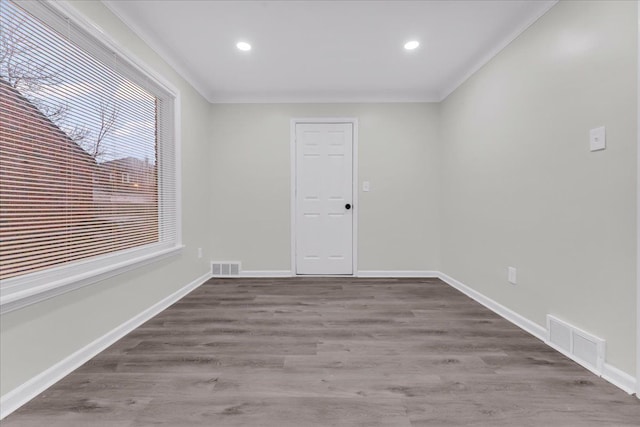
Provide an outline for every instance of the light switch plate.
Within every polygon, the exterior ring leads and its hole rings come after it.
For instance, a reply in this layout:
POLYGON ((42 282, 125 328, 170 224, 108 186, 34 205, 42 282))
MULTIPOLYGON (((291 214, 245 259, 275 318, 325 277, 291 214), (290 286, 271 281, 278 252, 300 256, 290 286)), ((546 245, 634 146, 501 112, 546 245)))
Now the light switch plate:
POLYGON ((590 150, 595 151, 604 150, 606 147, 606 131, 604 126, 596 128, 590 130, 590 150))
POLYGON ((508 282, 515 285, 517 282, 517 273, 516 268, 512 267, 508 267, 508 282))
POLYGON ((364 193, 370 191, 370 182, 368 181, 363 181, 363 185, 362 185, 364 193))

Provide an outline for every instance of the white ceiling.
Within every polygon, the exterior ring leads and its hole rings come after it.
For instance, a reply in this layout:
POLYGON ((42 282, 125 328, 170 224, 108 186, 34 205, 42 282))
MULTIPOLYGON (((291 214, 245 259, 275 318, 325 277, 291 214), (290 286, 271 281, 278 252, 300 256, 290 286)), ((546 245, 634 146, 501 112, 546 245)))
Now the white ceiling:
POLYGON ((351 102, 438 101, 444 98, 494 55, 555 4, 557 0, 385 1, 181 1, 103 0, 105 4, 163 57, 211 102, 351 102), (411 39, 419 40, 421 45, 416 51, 405 51, 402 44, 411 39), (241 53, 234 45, 240 40, 251 42, 253 50, 241 53))

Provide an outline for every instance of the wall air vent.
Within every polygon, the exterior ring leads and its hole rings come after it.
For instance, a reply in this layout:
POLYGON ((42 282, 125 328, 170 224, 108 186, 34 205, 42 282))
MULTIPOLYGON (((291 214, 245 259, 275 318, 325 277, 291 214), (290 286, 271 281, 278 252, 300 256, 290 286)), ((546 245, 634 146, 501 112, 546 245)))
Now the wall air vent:
POLYGON ((239 276, 241 268, 241 262, 220 262, 214 261, 211 265, 211 271, 213 277, 224 277, 239 276))
POLYGON ((547 344, 598 375, 602 374, 605 357, 605 341, 551 315, 547 315, 547 344))

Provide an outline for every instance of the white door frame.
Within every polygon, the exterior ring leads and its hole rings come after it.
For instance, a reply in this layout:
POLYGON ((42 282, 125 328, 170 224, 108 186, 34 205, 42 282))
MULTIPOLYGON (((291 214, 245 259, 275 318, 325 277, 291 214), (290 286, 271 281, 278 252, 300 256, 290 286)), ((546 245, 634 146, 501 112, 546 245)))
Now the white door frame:
POLYGON ((352 160, 353 164, 352 173, 352 186, 353 184, 352 196, 352 277, 357 276, 358 220, 359 205, 358 198, 359 181, 358 180, 358 119, 349 117, 314 117, 310 118, 292 118, 290 124, 290 213, 291 235, 291 272, 293 276, 297 276, 296 261, 296 150, 296 124, 352 124, 353 134, 353 143, 352 147, 353 153, 352 160))
POLYGON ((636 253, 637 257, 636 268, 637 292, 636 315, 636 367, 636 397, 640 398, 640 0, 637 0, 637 20, 638 30, 637 47, 638 51, 637 64, 637 119, 636 123, 637 129, 637 186, 636 190, 637 206, 637 238, 636 253))

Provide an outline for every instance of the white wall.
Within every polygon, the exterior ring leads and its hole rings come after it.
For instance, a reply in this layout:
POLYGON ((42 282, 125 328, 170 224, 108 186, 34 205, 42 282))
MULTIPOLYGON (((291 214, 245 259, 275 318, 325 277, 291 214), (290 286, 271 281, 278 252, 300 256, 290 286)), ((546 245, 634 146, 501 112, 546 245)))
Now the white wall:
POLYGON ((441 104, 334 104, 210 105, 99 2, 72 2, 73 6, 96 22, 103 30, 170 80, 182 92, 183 194, 183 231, 186 248, 182 255, 2 316, 0 324, 1 394, 6 393, 206 272, 210 259, 242 261, 244 270, 290 270, 289 190, 289 120, 293 117, 346 116, 360 119, 359 181, 370 180, 373 191, 359 194, 359 270, 441 270, 542 326, 546 313, 552 313, 607 340, 608 362, 629 373, 634 373, 635 343, 636 79, 636 2, 603 2, 561 2, 441 104), (603 152, 588 152, 587 129, 606 124, 608 149, 603 152), (518 267, 518 286, 506 284, 506 266, 518 267), (203 260, 195 258, 198 246, 205 249, 203 260))
POLYGON ((549 312, 607 340, 607 362, 631 374, 635 371, 636 257, 636 114, 637 8, 635 1, 560 2, 442 103, 442 201, 442 271, 542 326, 549 312), (604 125, 607 130, 607 150, 591 153, 588 144, 588 129, 604 125), (518 268, 518 285, 507 284, 507 265, 518 268))
POLYGON ((150 265, 137 270, 2 316, 0 320, 0 351, 1 369, 0 394, 4 394, 118 326, 208 271, 209 265, 204 261, 210 258, 209 234, 207 229, 209 204, 206 200, 209 195, 201 184, 208 179, 208 164, 207 125, 209 104, 201 97, 161 59, 116 18, 100 2, 71 2, 73 6, 90 18, 110 36, 149 65, 179 89, 182 95, 183 217, 183 239, 186 246, 182 255, 150 265), (204 247, 205 257, 201 260, 196 259, 197 247, 204 247))
POLYGON ((437 134, 438 118, 437 104, 280 104, 214 105, 211 111, 211 148, 209 190, 213 228, 210 235, 214 245, 213 259, 225 261, 241 261, 243 270, 291 270, 290 235, 290 119, 302 117, 357 117, 359 121, 359 181, 370 180, 372 191, 359 194, 358 270, 437 270, 439 266, 439 159, 437 134))

